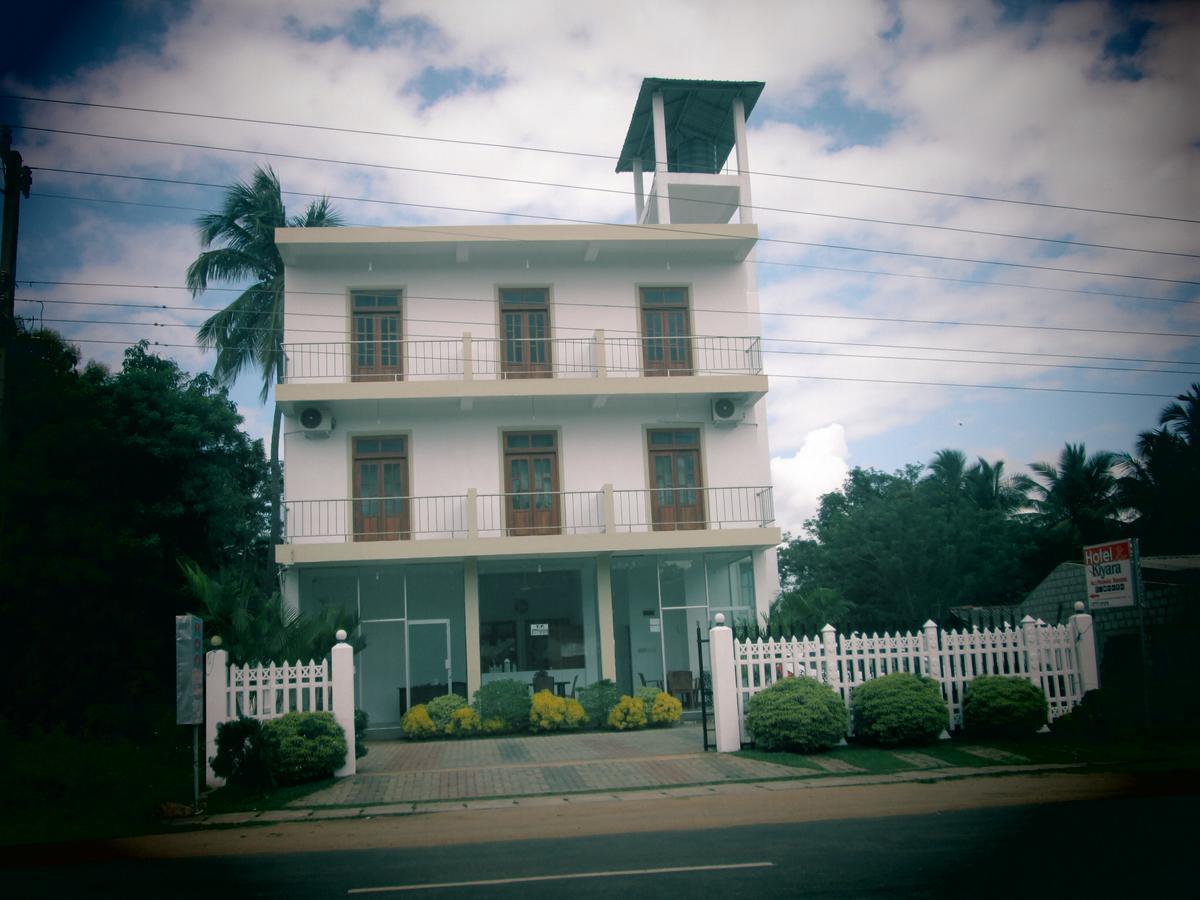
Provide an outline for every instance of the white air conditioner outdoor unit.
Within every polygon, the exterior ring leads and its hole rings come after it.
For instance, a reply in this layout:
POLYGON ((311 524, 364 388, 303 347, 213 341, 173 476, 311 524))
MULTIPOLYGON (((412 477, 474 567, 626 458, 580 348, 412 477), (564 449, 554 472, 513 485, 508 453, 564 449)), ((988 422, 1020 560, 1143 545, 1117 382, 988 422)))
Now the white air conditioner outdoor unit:
POLYGON ((321 439, 328 438, 335 426, 335 420, 327 410, 317 407, 306 407, 300 411, 299 420, 302 432, 307 439, 321 439))
POLYGON ((743 420, 745 416, 745 412, 741 403, 729 398, 722 397, 713 399, 711 405, 712 423, 717 427, 733 427, 743 420))

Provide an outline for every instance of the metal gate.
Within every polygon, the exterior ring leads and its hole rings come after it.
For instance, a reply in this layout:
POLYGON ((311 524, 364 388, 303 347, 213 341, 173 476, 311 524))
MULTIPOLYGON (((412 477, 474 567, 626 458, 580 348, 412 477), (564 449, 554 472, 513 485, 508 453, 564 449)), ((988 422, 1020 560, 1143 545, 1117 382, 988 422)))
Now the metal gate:
POLYGON ((712 696, 712 683, 711 672, 705 668, 705 662, 704 645, 709 644, 709 640, 705 635, 699 623, 696 627, 697 656, 699 672, 699 689, 703 747, 705 751, 716 750, 715 719, 710 730, 710 715, 712 696))

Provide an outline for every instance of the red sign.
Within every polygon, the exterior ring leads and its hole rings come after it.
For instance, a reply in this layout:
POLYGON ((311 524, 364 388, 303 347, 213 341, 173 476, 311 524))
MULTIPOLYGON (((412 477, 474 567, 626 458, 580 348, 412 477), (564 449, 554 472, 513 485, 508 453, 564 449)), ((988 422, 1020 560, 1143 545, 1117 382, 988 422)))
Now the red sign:
POLYGON ((1132 539, 1083 547, 1089 606, 1094 610, 1130 606, 1135 604, 1136 577, 1135 566, 1136 556, 1132 539))

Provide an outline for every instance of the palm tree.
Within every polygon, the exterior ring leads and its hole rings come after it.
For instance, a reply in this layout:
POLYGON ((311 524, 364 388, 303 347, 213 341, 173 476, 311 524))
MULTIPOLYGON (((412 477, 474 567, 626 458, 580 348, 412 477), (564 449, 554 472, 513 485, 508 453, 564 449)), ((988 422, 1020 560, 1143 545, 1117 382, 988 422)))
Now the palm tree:
MULTIPOLYGON (((244 283, 249 280, 253 283, 225 308, 204 321, 196 336, 201 346, 218 350, 213 373, 221 384, 231 385, 246 367, 256 367, 263 379, 260 401, 265 402, 271 387, 281 379, 283 372, 284 265, 274 239, 275 228, 341 226, 342 220, 325 196, 309 204, 302 215, 287 218, 278 177, 270 167, 256 167, 248 182, 238 182, 227 188, 220 210, 197 219, 202 251, 187 270, 186 283, 194 298, 208 289, 210 282, 244 283)), ((281 535, 280 502, 282 490, 279 451, 281 409, 275 405, 270 448, 271 494, 271 544, 277 544, 281 535)))
POLYGON ((981 509, 996 509, 1006 515, 1011 515, 1027 503, 1026 491, 1030 483, 1028 479, 1022 476, 1009 477, 1004 474, 1004 463, 1001 459, 991 464, 980 456, 967 470, 964 476, 963 491, 981 509))
POLYGON ((1100 451, 1088 457, 1084 444, 1074 445, 1067 443, 1061 453, 1057 465, 1045 462, 1033 463, 1029 467, 1041 481, 1029 479, 1030 501, 1035 511, 1034 521, 1048 531, 1066 532, 1074 543, 1090 543, 1110 537, 1115 530, 1120 506, 1113 467, 1119 457, 1112 452, 1100 451))
POLYGON ((949 496, 957 496, 963 490, 967 464, 966 456, 962 451, 951 449, 943 449, 936 453, 928 466, 930 472, 921 483, 939 488, 949 496))

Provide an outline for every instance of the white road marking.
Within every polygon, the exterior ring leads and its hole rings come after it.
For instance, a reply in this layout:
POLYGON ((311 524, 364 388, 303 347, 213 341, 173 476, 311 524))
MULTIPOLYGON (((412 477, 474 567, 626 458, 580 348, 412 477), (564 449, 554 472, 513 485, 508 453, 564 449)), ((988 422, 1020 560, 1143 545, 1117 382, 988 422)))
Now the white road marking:
POLYGON ((432 889, 487 886, 588 878, 616 877, 684 873, 691 872, 773 867, 774 863, 767 861, 757 862, 625 870, 589 872, 468 881, 387 886, 349 889, 347 894, 360 894, 411 891, 432 889))

